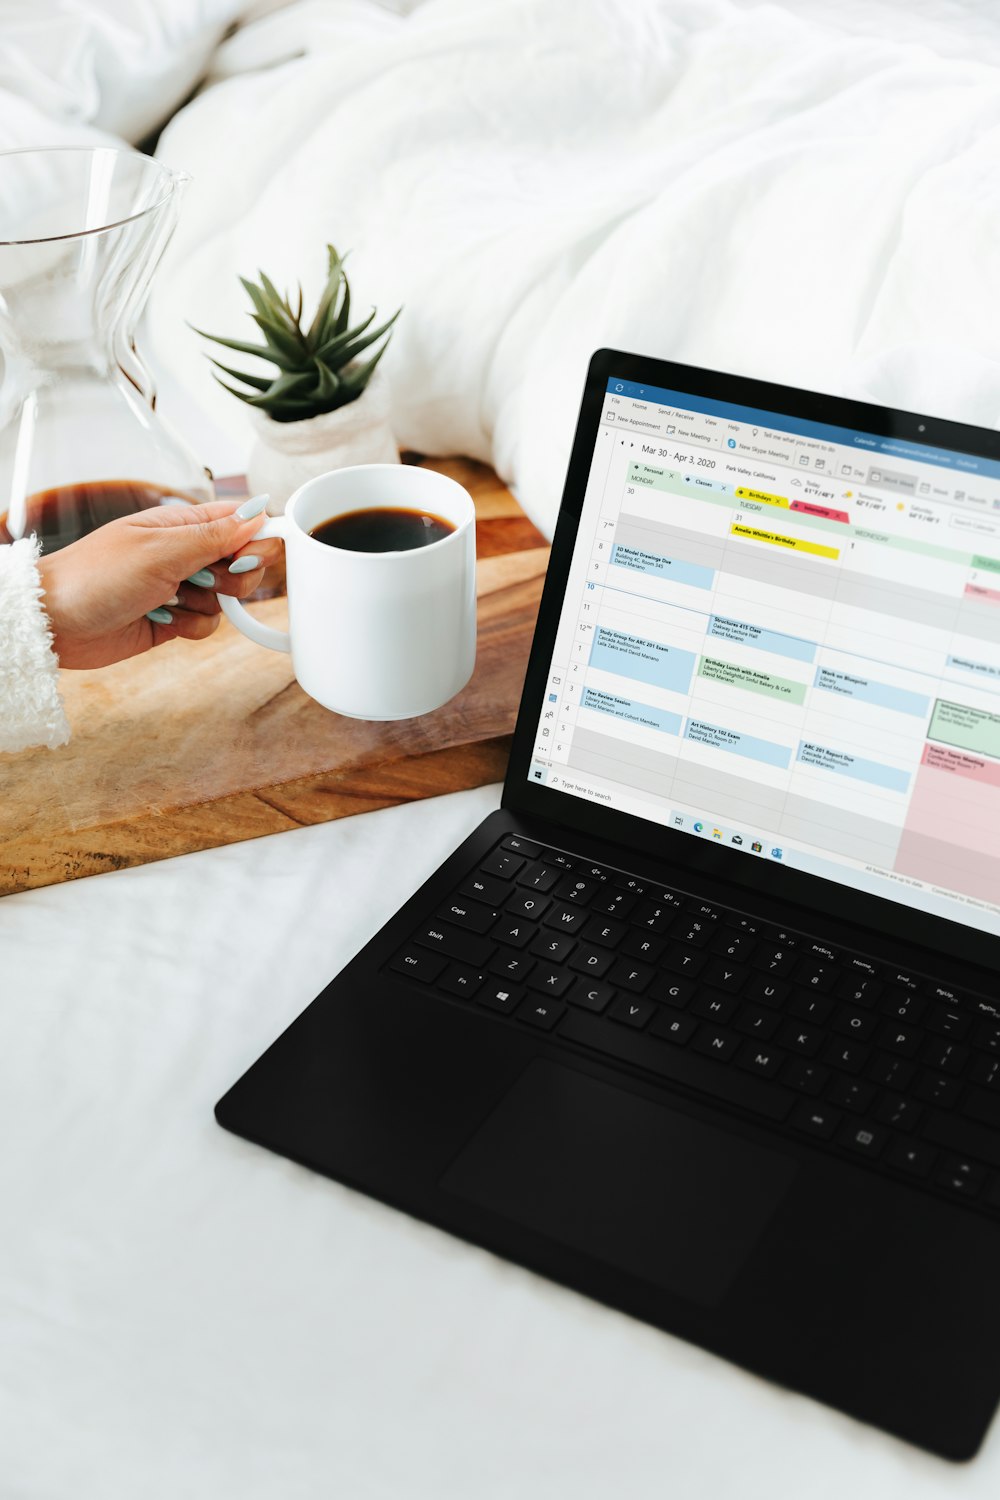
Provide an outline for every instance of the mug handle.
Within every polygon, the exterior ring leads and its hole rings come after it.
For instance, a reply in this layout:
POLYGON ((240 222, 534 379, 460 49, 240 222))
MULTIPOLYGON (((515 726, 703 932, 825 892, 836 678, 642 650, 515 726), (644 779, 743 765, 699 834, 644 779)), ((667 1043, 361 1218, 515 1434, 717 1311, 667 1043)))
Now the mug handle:
MULTIPOLYGON (((274 629, 260 622, 246 610, 242 602, 232 596, 221 593, 217 595, 223 613, 237 629, 255 643, 278 651, 291 652, 290 637, 287 632, 274 629)), ((286 540, 287 527, 285 515, 267 518, 265 525, 257 532, 253 540, 261 540, 273 537, 280 537, 286 540)))

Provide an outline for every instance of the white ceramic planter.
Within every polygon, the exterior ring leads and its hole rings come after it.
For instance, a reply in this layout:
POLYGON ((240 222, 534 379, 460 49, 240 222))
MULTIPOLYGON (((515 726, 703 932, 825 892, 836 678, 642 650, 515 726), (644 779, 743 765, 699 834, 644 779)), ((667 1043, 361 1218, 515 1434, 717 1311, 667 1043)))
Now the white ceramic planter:
POLYGON ((257 437, 246 469, 250 494, 269 493, 268 512, 281 514, 289 497, 308 480, 336 469, 363 464, 399 462, 399 455, 389 423, 389 385, 380 368, 376 369, 365 391, 354 401, 334 411, 300 421, 280 422, 253 408, 248 408, 257 437))

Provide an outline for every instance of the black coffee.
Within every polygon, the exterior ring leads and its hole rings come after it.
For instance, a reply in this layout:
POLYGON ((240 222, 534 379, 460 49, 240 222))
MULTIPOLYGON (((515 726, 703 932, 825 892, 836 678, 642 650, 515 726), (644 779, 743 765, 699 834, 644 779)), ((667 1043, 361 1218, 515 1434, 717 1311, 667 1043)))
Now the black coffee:
POLYGON ((324 544, 346 550, 371 553, 414 549, 429 545, 452 533, 456 528, 450 521, 427 511, 398 507, 375 507, 341 514, 311 529, 310 535, 324 544))

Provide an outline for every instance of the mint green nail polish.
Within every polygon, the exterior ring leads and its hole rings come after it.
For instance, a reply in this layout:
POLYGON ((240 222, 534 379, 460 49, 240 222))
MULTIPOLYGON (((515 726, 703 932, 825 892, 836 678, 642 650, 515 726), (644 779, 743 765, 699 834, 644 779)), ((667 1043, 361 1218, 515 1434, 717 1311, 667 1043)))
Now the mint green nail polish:
POLYGON ((170 611, 166 608, 157 608, 146 613, 146 618, 155 623, 166 625, 172 623, 173 617, 170 611))
POLYGON ((269 499, 269 494, 261 494, 246 501, 233 513, 238 520, 245 520, 254 518, 263 512, 269 499))
POLYGON ((188 578, 186 582, 202 587, 215 587, 215 578, 213 573, 207 569, 201 569, 188 578))
POLYGON ((230 566, 228 570, 230 574, 239 574, 251 571, 261 566, 261 559, 254 555, 246 555, 234 561, 230 566))
POLYGON ((164 607, 168 608, 179 605, 179 597, 175 594, 165 602, 164 607))

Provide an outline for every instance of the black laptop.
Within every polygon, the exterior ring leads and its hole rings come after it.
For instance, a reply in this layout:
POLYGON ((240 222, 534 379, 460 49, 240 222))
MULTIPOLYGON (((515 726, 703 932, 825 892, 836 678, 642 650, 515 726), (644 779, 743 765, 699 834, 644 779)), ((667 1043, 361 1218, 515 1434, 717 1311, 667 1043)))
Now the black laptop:
POLYGON ((1000 1389, 1000 433, 604 349, 590 363, 500 811, 490 815, 220 1101, 216 1116, 230 1130, 769 1378, 953 1460, 977 1452, 1000 1389))

